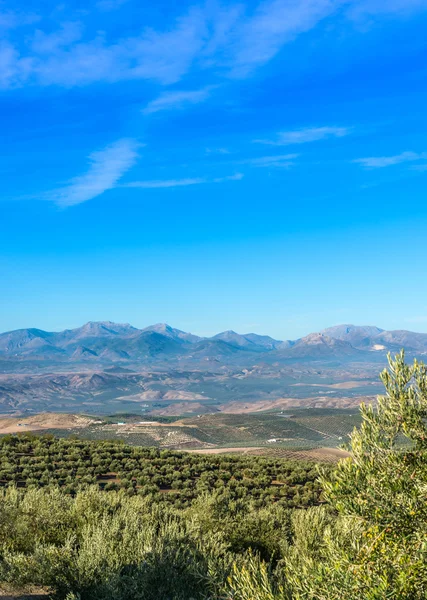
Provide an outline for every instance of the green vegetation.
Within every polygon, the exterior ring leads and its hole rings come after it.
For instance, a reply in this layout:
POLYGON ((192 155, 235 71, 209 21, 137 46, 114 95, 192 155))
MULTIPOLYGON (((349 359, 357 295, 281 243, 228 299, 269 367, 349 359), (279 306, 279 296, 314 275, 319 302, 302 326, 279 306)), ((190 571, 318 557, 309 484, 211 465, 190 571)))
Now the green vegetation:
POLYGON ((336 444, 337 440, 342 443, 341 440, 347 440, 353 429, 361 424, 360 416, 358 412, 350 411, 343 413, 336 412, 335 414, 325 415, 307 415, 295 416, 295 421, 301 425, 314 431, 326 438, 324 445, 332 445, 336 444))
POLYGON ((196 419, 187 419, 188 424, 193 424, 210 440, 219 445, 249 445, 264 444, 269 439, 275 439, 285 442, 291 441, 293 445, 316 445, 322 443, 322 436, 318 433, 301 425, 294 420, 275 414, 268 413, 263 415, 251 414, 224 414, 206 415, 196 419))
MULTIPOLYGON (((225 413, 178 418, 174 417, 146 418, 168 426, 140 425, 141 416, 127 415, 117 415, 113 417, 103 418, 100 424, 72 429, 72 434, 81 439, 102 440, 120 439, 130 445, 180 449, 193 448, 202 448, 207 445, 221 448, 234 447, 270 447, 268 440, 275 439, 274 446, 290 449, 306 449, 322 447, 337 447, 349 439, 349 435, 354 427, 360 425, 361 419, 357 411, 345 409, 299 409, 287 415, 279 413, 235 414, 225 413), (122 428, 116 426, 118 421, 126 422, 126 427, 122 428)), ((71 431, 62 429, 51 429, 48 431, 57 437, 69 437, 71 431)))
POLYGON ((319 504, 319 493, 312 466, 259 457, 198 456, 154 449, 140 449, 110 442, 99 443, 31 436, 5 437, 1 444, 3 490, 0 490, 0 581, 20 585, 31 584, 50 587, 57 598, 73 600, 266 600, 420 600, 427 597, 427 371, 422 364, 405 365, 403 353, 390 362, 390 368, 381 375, 387 394, 379 400, 377 409, 361 406, 362 426, 352 432, 349 447, 352 455, 333 468, 323 466, 319 478, 327 504, 319 504))
POLYGON ((227 493, 233 499, 250 498, 255 507, 265 506, 276 502, 284 507, 309 506, 319 503, 320 491, 315 465, 306 462, 274 460, 261 457, 205 456, 151 448, 130 447, 118 442, 94 442, 79 440, 57 439, 50 435, 42 436, 25 434, 17 436, 9 435, 0 439, 0 485, 32 488, 60 486, 66 494, 74 494, 84 485, 96 485, 101 489, 107 491, 122 489, 129 495, 149 496, 153 501, 171 503, 178 507, 186 507, 196 498, 207 492, 227 493))

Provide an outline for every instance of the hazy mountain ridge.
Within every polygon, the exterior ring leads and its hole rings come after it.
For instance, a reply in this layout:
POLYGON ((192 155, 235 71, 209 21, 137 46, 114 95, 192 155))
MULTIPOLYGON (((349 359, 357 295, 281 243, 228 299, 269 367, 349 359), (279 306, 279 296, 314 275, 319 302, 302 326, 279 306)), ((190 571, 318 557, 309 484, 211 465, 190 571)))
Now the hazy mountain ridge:
POLYGON ((166 324, 156 324, 140 330, 128 324, 117 324, 108 322, 90 322, 78 328, 59 332, 49 332, 34 328, 22 329, 0 334, 0 358, 6 358, 71 361, 94 361, 106 362, 151 360, 156 358, 189 360, 210 359, 239 355, 245 360, 249 354, 257 355, 261 354, 278 359, 313 359, 331 356, 344 359, 350 357, 362 360, 366 353, 398 350, 402 347, 422 354, 427 352, 427 334, 401 330, 387 331, 375 326, 342 325, 331 327, 317 333, 312 333, 297 340, 284 341, 253 333, 241 334, 231 330, 219 333, 209 338, 204 338, 174 328, 166 324))

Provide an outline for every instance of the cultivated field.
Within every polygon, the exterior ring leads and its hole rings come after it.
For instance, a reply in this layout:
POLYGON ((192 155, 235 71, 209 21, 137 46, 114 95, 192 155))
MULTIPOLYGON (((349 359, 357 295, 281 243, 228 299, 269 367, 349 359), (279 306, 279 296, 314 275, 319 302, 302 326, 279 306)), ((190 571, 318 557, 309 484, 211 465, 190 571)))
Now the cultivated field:
POLYGON ((197 451, 214 454, 219 452, 260 453, 270 456, 297 458, 312 460, 334 460, 341 455, 332 450, 344 444, 353 428, 361 423, 358 411, 310 408, 285 411, 250 414, 230 414, 222 413, 175 419, 171 417, 156 417, 142 421, 138 415, 119 415, 103 418, 72 415, 44 414, 27 418, 0 419, 0 434, 27 432, 31 431, 49 433, 61 438, 74 437, 91 440, 122 440, 133 446, 139 446, 197 451))

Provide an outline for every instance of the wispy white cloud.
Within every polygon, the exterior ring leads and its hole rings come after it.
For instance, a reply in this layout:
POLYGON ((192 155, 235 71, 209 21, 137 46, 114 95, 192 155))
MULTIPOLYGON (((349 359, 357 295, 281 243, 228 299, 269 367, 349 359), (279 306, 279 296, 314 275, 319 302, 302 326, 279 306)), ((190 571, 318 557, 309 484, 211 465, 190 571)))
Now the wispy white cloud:
POLYGON ((266 0, 260 3, 252 16, 241 21, 229 32, 228 39, 224 54, 224 63, 229 66, 231 76, 244 77, 251 73, 254 69, 270 61, 286 43, 292 41, 301 34, 310 30, 322 20, 334 13, 345 0, 300 0, 296 2, 288 0, 266 0))
MULTIPOLYGON (((63 86, 84 85, 100 81, 111 82, 134 79, 152 79, 166 85, 179 81, 190 69, 193 64, 202 69, 221 68, 226 75, 244 77, 274 57, 283 45, 316 25, 319 21, 332 12, 342 0, 301 0, 297 3, 292 3, 288 0, 263 0, 253 14, 246 14, 244 4, 231 4, 224 8, 215 3, 207 3, 203 6, 192 8, 173 23, 168 23, 162 32, 147 27, 135 36, 118 38, 101 31, 91 38, 78 36, 69 44, 69 32, 61 25, 57 31, 37 31, 25 38, 30 42, 14 48, 21 57, 31 59, 31 77, 22 77, 18 83, 22 85, 29 81, 43 85, 59 85, 63 86), (31 37, 36 38, 32 44, 31 37)), ((127 0, 99 0, 96 6, 103 11, 113 10, 127 0)), ((3 19, 10 22, 10 15, 3 19)))
POLYGON ((4 87, 21 86, 29 82, 41 85, 79 86, 99 82, 116 82, 124 80, 141 79, 154 80, 166 85, 177 82, 186 74, 203 45, 206 31, 206 17, 202 9, 194 8, 164 31, 156 31, 147 27, 139 35, 111 40, 104 31, 99 32, 94 39, 84 39, 84 30, 69 24, 47 34, 40 30, 27 37, 29 46, 20 50, 13 46, 8 47, 9 70, 14 70, 14 77, 1 77, 0 84, 4 87), (26 61, 28 68, 24 70, 21 66, 22 61, 26 61))
POLYGON ((175 83, 187 72, 201 46, 204 27, 203 15, 198 10, 194 10, 178 21, 175 28, 161 33, 148 29, 140 36, 119 40, 114 44, 108 44, 104 36, 100 35, 92 42, 76 44, 68 51, 51 55, 49 60, 39 63, 36 72, 40 81, 45 84, 78 85, 100 81, 114 82, 133 79, 150 79, 165 84, 175 83))
POLYGON ((115 187, 120 179, 136 162, 140 145, 135 139, 121 139, 101 150, 92 153, 89 157, 90 166, 86 173, 71 180, 64 186, 49 192, 46 197, 62 207, 68 207, 88 201, 115 187))
POLYGON ((58 30, 48 34, 39 29, 35 31, 32 41, 32 48, 35 53, 42 55, 48 55, 70 47, 81 39, 83 32, 83 25, 79 22, 63 22, 58 30))
MULTIPOLYGON (((252 11, 246 4, 236 1, 224 7, 215 1, 192 7, 173 22, 165 22, 163 29, 144 28, 131 35, 119 37, 120 28, 110 27, 92 34, 83 27, 59 26, 57 31, 45 27, 21 37, 8 51, 9 69, 15 75, 1 78, 0 83, 3 87, 13 87, 30 83, 39 85, 80 86, 100 82, 109 83, 137 79, 149 79, 166 86, 178 82, 193 69, 211 71, 216 81, 218 76, 240 78, 248 77, 257 69, 272 60, 284 46, 314 28, 320 23, 343 9, 343 14, 354 20, 358 14, 381 15, 385 13, 399 15, 406 12, 427 9, 427 0, 260 0, 252 11)), ((107 11, 118 7, 127 0, 98 0, 97 9, 107 11)), ((8 27, 21 21, 12 13, 0 13, 0 24, 8 27)))
POLYGON ((212 179, 211 182, 216 183, 221 183, 225 181, 239 181, 243 179, 244 175, 241 173, 235 173, 234 175, 212 179))
POLYGON ((168 188, 175 187, 188 186, 200 184, 208 182, 203 178, 185 178, 183 179, 161 180, 135 181, 127 184, 123 187, 136 188, 148 189, 157 188, 168 188))
POLYGON ((274 139, 257 139, 253 141, 256 143, 260 143, 264 144, 281 146, 306 143, 331 138, 339 138, 351 134, 351 129, 347 127, 342 127, 322 126, 324 127, 308 128, 304 128, 295 130, 279 132, 274 139))
POLYGON ((427 153, 418 153, 407 151, 398 155, 378 157, 369 157, 357 159, 353 160, 352 162, 359 164, 367 168, 380 168, 397 165, 403 163, 412 162, 427 159, 427 153))
POLYGON ((158 180, 138 181, 127 183, 122 187, 147 189, 160 188, 169 188, 195 185, 213 183, 221 183, 229 181, 237 181, 243 179, 243 174, 239 173, 234 174, 234 175, 216 178, 209 178, 203 177, 166 180, 158 180))
POLYGON ((38 15, 30 13, 25 14, 12 11, 5 11, 0 7, 0 89, 7 89, 22 85, 32 73, 33 65, 33 60, 32 56, 23 56, 16 46, 7 38, 8 31, 16 28, 34 24, 41 19, 38 15))
POLYGON ((247 159, 239 161, 240 164, 246 164, 257 167, 265 167, 288 168, 295 164, 293 161, 300 155, 296 154, 286 154, 284 155, 280 155, 266 156, 254 158, 247 159))
POLYGON ((7 41, 0 42, 0 88, 11 88, 18 86, 30 76, 32 69, 32 62, 30 58, 25 58, 21 57, 18 51, 7 41))
POLYGON ((179 109, 184 107, 187 105, 197 104, 206 100, 209 96, 213 86, 209 86, 198 90, 186 90, 165 92, 156 99, 150 102, 143 111, 144 114, 148 114, 166 110, 179 109))

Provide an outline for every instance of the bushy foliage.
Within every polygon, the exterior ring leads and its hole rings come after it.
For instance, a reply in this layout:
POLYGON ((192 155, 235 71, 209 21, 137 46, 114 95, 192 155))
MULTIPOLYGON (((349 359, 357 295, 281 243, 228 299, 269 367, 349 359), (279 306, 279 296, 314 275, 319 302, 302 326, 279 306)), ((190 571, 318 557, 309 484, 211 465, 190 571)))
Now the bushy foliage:
POLYGON ((0 498, 1 513, 0 532, 0 581, 22 585, 31 583, 51 588, 60 599, 72 593, 85 600, 177 599, 222 598, 233 564, 245 565, 246 549, 253 546, 272 564, 281 558, 284 539, 287 535, 288 510, 277 505, 260 509, 249 503, 237 503, 230 498, 214 496, 202 497, 186 510, 179 510, 166 504, 160 505, 149 499, 136 496, 129 497, 124 491, 105 493, 92 486, 71 497, 58 488, 21 491, 14 488, 3 489, 0 498), (272 535, 276 523, 279 531, 272 535), (228 515, 226 519, 217 518, 221 515, 228 515))

